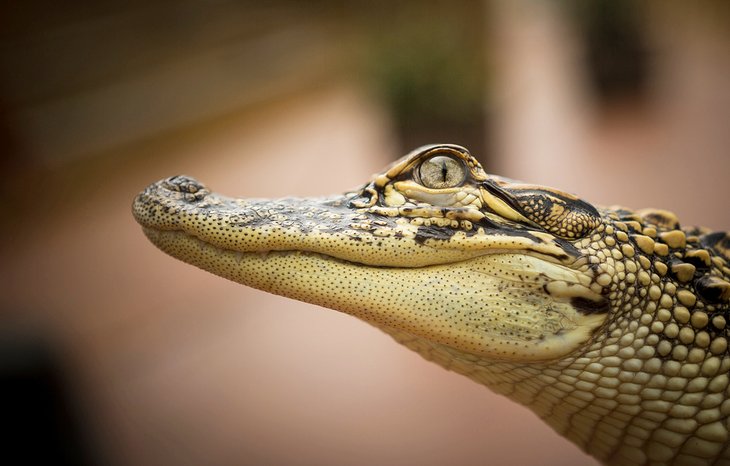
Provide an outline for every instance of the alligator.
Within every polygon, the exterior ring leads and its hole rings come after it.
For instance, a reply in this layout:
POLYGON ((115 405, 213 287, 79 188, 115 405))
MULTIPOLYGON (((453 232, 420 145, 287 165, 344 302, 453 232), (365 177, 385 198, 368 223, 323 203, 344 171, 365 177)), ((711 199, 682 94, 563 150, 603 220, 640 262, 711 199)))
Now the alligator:
POLYGON ((730 234, 699 227, 681 227, 676 215, 666 210, 597 206, 563 191, 488 174, 465 148, 445 143, 416 149, 354 191, 327 198, 239 199, 218 195, 193 178, 178 175, 150 185, 135 198, 132 211, 150 242, 171 256, 244 285, 347 313, 378 327, 425 358, 471 379, 531 409, 557 432, 606 465, 730 465, 730 354, 728 350, 730 298, 730 234))

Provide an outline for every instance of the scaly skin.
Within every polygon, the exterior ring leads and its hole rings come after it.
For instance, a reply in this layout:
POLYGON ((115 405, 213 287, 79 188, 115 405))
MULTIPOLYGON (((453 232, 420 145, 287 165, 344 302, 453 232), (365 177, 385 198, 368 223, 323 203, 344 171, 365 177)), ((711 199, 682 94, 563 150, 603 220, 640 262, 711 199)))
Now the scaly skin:
POLYGON ((526 406, 585 451, 608 464, 730 464, 730 360, 727 327, 730 298, 730 235, 697 228, 681 228, 675 216, 667 211, 595 207, 568 194, 549 188, 523 184, 486 174, 465 149, 454 145, 427 146, 409 154, 356 192, 328 199, 236 200, 213 193, 190 177, 173 177, 151 185, 134 199, 133 213, 151 242, 172 256, 245 285, 345 312, 375 325, 427 359, 465 375, 526 406))

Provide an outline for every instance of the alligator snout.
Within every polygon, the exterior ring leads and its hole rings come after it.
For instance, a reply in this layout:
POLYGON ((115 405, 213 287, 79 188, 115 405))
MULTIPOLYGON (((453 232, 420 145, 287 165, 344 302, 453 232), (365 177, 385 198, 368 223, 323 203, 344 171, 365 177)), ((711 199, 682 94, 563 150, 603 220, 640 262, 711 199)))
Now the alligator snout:
POLYGON ((142 226, 163 229, 175 228, 178 223, 177 214, 182 211, 201 204, 211 194, 207 187, 190 176, 180 175, 161 180, 150 185, 137 195, 133 203, 132 209, 135 218, 142 226))

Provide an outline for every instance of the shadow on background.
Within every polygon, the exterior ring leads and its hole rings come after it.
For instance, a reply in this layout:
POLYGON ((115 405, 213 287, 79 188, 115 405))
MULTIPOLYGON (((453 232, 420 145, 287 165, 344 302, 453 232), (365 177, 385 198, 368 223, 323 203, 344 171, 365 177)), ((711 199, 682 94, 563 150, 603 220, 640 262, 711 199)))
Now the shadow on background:
POLYGON ((98 464, 93 455, 95 447, 80 415, 78 394, 73 391, 69 382, 70 373, 64 367, 65 362, 54 346, 46 339, 32 333, 22 334, 5 330, 0 333, 0 400, 6 431, 3 435, 3 456, 6 461, 20 461, 25 464, 89 465, 98 464))

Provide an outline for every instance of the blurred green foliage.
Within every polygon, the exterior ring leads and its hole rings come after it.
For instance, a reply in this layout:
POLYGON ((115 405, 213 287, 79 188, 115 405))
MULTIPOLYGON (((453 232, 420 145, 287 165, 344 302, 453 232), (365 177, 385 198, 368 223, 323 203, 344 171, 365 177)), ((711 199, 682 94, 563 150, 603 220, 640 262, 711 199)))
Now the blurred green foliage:
POLYGON ((481 43, 483 39, 477 36, 483 31, 473 31, 463 27, 457 18, 439 18, 434 14, 428 17, 420 16, 401 23, 399 27, 371 37, 370 58, 367 62, 369 77, 375 87, 392 107, 397 118, 418 121, 437 119, 459 121, 479 115, 483 106, 484 80, 484 50, 481 43))
POLYGON ((365 53, 359 65, 368 84, 390 109, 405 145, 439 141, 466 144, 475 152, 482 153, 484 148, 486 72, 485 21, 484 3, 471 0, 449 2, 435 1, 380 3, 371 4, 358 16, 363 31, 365 53))

